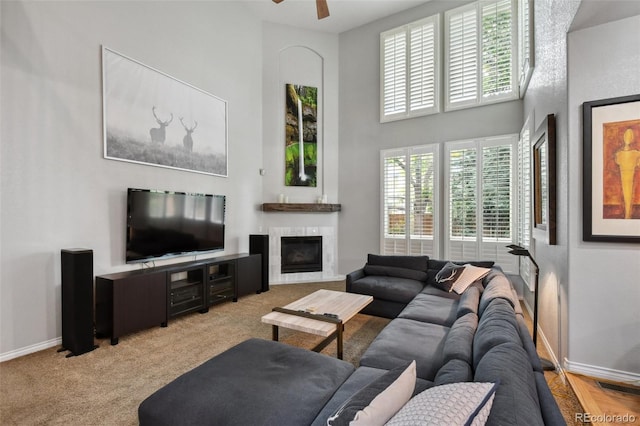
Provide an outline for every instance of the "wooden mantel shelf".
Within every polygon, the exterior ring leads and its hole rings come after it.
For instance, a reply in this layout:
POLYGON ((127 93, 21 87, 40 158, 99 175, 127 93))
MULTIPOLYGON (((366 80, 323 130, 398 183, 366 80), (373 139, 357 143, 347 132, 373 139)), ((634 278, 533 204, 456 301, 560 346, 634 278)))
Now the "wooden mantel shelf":
POLYGON ((301 212, 322 213, 341 212, 341 204, 315 203, 262 203, 262 210, 266 212, 285 212, 296 213, 301 212))

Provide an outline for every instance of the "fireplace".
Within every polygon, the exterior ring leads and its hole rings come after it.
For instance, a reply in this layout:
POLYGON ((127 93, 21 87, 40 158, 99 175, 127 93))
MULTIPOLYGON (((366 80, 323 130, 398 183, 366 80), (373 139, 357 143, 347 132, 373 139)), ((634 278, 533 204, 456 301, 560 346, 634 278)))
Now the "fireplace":
POLYGON ((322 262, 323 258, 322 253, 322 236, 288 236, 286 237, 281 237, 281 273, 314 272, 322 271, 322 262))

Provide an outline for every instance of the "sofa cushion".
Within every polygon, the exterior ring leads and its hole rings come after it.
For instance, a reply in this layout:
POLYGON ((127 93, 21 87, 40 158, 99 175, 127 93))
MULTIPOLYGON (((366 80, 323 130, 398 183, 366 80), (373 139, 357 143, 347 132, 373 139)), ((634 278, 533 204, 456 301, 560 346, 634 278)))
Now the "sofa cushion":
POLYGON ((466 383, 455 383, 432 387, 411 399, 386 425, 391 426, 402 426, 426 424, 457 425, 484 425, 489 416, 496 391, 500 384, 496 383, 488 383, 468 382, 466 383))
POLYGON ((472 362, 472 348, 474 337, 478 323, 477 315, 473 313, 469 313, 455 321, 451 327, 446 337, 443 349, 443 358, 444 362, 454 359, 459 359, 471 364, 472 362))
POLYGON ((365 426, 375 424, 383 425, 388 420, 404 406, 413 394, 416 380, 415 360, 407 365, 389 371, 358 391, 327 420, 327 426, 365 426))
POLYGON ((515 343, 504 343, 490 349, 482 359, 475 370, 474 382, 501 382, 496 393, 488 423, 492 425, 544 425, 541 414, 534 373, 528 360, 528 356, 520 345, 515 343))
POLYGON ((448 292, 428 284, 421 291, 421 293, 431 295, 437 296, 442 298, 446 298, 455 300, 459 300, 462 296, 458 294, 453 292, 448 292))
POLYGON ((428 268, 429 256, 405 256, 383 255, 368 254, 367 263, 371 265, 390 266, 417 270, 426 272, 428 268))
POLYGON ((403 318, 449 326, 456 320, 458 309, 458 301, 451 299, 420 293, 414 298, 398 316, 399 318, 403 318))
POLYGON ((452 383, 472 381, 473 379, 473 372, 470 364, 460 359, 451 359, 442 366, 438 371, 434 380, 434 385, 439 385, 452 383))
POLYGON ((484 280, 485 284, 484 289, 481 296, 478 310, 479 316, 482 316, 484 310, 492 300, 499 298, 508 301, 511 306, 514 307, 519 303, 517 297, 514 296, 511 284, 507 277, 502 273, 493 272, 487 275, 484 280))
POLYGON ((457 313, 457 317, 459 318, 469 313, 477 314, 481 290, 481 286, 473 285, 468 288, 460 297, 458 305, 457 313))
POLYGON ((338 388, 355 371, 352 364, 317 353, 276 342, 254 338, 243 342, 214 357, 192 370, 180 376, 148 397, 140 404, 138 412, 140 425, 185 425, 208 424, 214 419, 217 424, 241 424, 282 425, 283 413, 286 413, 287 424, 294 425, 310 424, 338 388), (239 400, 251 402, 244 405, 241 411, 237 406, 239 400))
POLYGON ((361 294, 371 295, 376 299, 387 300, 407 304, 423 289, 423 283, 415 280, 409 279, 385 276, 366 276, 354 282, 351 284, 351 292, 361 294))
POLYGON ((420 271, 413 269, 391 266, 374 265, 366 264, 363 269, 366 275, 375 275, 396 277, 400 278, 413 279, 419 281, 426 281, 427 277, 426 271, 420 271))
POLYGON ((363 355, 359 365, 389 370, 405 364, 412 360, 416 360, 417 372, 417 377, 427 380, 433 381, 438 369, 442 364, 442 353, 445 337, 449 329, 445 326, 401 318, 396 318, 387 325, 373 341, 363 355))
POLYGON ((488 306, 479 321, 478 327, 475 334, 473 345, 473 364, 475 368, 480 361, 490 349, 503 343, 514 343, 521 346, 521 341, 513 309, 508 302, 502 299, 494 299, 488 306))

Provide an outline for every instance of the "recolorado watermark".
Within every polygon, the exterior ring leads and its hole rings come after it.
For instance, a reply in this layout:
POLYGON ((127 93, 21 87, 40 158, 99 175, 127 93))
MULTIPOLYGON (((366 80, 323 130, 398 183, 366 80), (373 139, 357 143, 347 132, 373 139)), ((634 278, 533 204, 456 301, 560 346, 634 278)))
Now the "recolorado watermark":
POLYGON ((629 414, 597 414, 599 415, 588 413, 575 413, 575 421, 586 423, 597 423, 620 424, 632 424, 636 422, 636 416, 629 414))

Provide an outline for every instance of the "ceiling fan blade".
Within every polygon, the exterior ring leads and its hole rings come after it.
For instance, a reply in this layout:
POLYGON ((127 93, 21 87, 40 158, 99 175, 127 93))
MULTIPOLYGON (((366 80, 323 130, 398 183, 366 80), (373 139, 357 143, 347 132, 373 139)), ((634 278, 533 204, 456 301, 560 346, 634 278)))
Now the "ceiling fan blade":
POLYGON ((316 0, 317 13, 318 19, 322 19, 328 17, 329 15, 329 11, 327 3, 327 0, 316 0))

